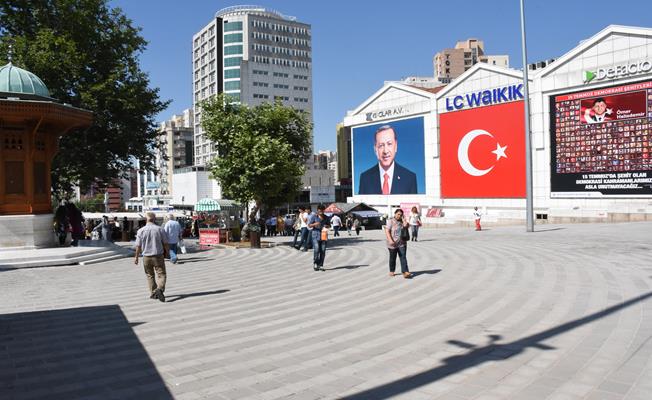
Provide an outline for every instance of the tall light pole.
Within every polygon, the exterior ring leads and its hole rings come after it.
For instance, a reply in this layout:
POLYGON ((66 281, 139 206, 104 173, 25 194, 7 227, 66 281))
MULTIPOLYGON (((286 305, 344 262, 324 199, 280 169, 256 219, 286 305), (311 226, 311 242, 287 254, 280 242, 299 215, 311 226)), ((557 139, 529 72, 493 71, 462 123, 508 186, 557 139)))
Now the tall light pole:
POLYGON ((525 145, 526 149, 526 232, 534 232, 533 207, 533 190, 532 167, 532 150, 530 126, 529 96, 528 71, 526 44, 525 22, 524 9, 524 0, 520 0, 521 33, 522 39, 523 76, 524 94, 525 133, 526 137, 525 145))

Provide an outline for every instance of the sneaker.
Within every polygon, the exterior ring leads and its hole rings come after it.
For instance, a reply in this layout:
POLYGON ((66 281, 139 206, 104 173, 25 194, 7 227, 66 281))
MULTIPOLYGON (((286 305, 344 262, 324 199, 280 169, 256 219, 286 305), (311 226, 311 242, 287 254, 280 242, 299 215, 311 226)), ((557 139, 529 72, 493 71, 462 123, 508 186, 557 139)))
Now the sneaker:
POLYGON ((315 263, 314 262, 313 267, 314 271, 319 271, 320 267, 315 263))
POLYGON ((159 301, 164 302, 166 301, 165 298, 163 291, 162 291, 159 289, 157 289, 156 292, 156 297, 159 301))
POLYGON ((149 298, 152 299, 156 300, 157 298, 157 292, 155 289, 154 293, 153 291, 149 298))

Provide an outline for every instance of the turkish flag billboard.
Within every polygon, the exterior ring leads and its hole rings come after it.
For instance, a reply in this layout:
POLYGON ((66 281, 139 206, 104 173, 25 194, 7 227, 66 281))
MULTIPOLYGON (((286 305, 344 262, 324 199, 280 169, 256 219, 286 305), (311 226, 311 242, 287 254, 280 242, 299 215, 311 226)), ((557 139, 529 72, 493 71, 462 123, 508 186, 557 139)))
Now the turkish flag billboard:
POLYGON ((525 186, 525 155, 524 108, 523 101, 508 103, 440 114, 440 146, 441 188, 442 198, 524 198, 526 190, 525 186))

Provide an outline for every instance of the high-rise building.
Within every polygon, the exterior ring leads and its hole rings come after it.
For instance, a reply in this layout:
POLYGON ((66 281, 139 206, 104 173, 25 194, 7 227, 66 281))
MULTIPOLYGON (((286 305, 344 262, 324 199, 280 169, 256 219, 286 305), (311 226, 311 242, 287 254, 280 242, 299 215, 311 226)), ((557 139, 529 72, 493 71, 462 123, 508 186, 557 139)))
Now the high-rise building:
POLYGON ((312 57, 310 25, 296 21, 295 17, 286 16, 276 11, 257 6, 234 6, 218 11, 213 20, 193 36, 193 84, 195 165, 206 165, 216 154, 215 147, 205 136, 201 126, 201 110, 198 103, 219 93, 226 93, 234 101, 253 106, 266 102, 281 101, 285 104, 312 114, 312 57))
POLYGON ((509 56, 505 55, 484 55, 484 44, 482 40, 471 38, 466 40, 457 42, 455 48, 445 49, 439 52, 433 57, 434 73, 435 78, 442 83, 450 83, 452 79, 456 78, 477 63, 481 62, 504 67, 509 67, 509 56))
POLYGON ((172 178, 174 169, 182 168, 193 165, 194 144, 193 119, 193 114, 192 109, 188 109, 177 115, 173 115, 172 118, 160 124, 159 133, 159 145, 157 157, 158 165, 158 180, 160 183, 160 193, 163 195, 171 195, 173 192, 173 187, 172 178))

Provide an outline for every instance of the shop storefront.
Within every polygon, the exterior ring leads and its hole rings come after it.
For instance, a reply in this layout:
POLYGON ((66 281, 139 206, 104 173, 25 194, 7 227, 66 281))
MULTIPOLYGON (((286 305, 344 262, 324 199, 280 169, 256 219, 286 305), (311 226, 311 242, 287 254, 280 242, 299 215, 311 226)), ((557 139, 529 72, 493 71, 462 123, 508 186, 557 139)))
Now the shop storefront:
MULTIPOLYGON (((524 93, 521 71, 484 64, 477 64, 436 94, 401 84, 389 83, 344 118, 344 125, 352 129, 353 201, 366 203, 384 212, 403 203, 419 203, 423 214, 433 216, 431 222, 455 222, 471 220, 473 206, 481 207, 488 220, 496 223, 522 221, 525 217, 525 164, 524 93), (383 165, 391 161, 395 167, 384 170, 383 165), (389 171, 392 177, 382 177, 383 171, 389 171)), ((530 80, 534 209, 537 218, 556 222, 652 219, 652 42, 652 29, 609 26, 541 70, 531 71, 530 80)))

